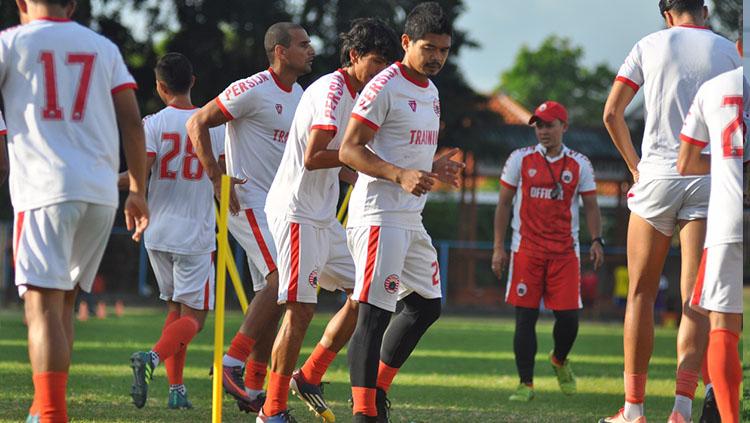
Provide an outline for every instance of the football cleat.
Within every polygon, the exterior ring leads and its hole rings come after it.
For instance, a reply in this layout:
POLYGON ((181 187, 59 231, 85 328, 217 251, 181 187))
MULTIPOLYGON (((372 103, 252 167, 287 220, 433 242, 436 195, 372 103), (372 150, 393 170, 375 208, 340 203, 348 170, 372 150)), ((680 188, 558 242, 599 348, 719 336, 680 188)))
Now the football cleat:
POLYGON ((170 409, 192 409, 193 407, 191 402, 187 398, 187 393, 182 393, 177 390, 173 389, 169 391, 167 407, 170 409))
POLYGON ((381 389, 377 389, 376 396, 376 408, 378 413, 377 420, 378 423, 391 423, 390 416, 391 403, 387 396, 385 391, 381 389))
POLYGON ((535 394, 533 388, 523 383, 519 383, 517 387, 515 392, 509 396, 509 401, 522 402, 528 402, 535 398, 535 394))
POLYGON ((688 421, 682 416, 682 414, 677 411, 672 411, 672 412, 669 417, 667 423, 692 423, 692 420, 688 421))
POLYGON ((138 408, 143 408, 146 402, 148 393, 148 386, 153 378, 153 372, 155 367, 148 352, 137 352, 132 355, 130 359, 133 376, 133 384, 131 388, 131 395, 134 405, 138 408))
POLYGON ((565 360, 562 366, 557 366, 553 360, 553 352, 550 352, 550 363, 556 375, 559 386, 562 392, 567 395, 574 395, 577 391, 577 386, 575 376, 570 367, 569 359, 565 360))
POLYGON ((600 419, 598 423, 646 423, 646 419, 644 415, 633 420, 627 420, 624 416, 624 408, 621 408, 618 413, 612 416, 600 419))
POLYGON ((335 415, 327 404, 323 396, 322 384, 316 385, 307 382, 304 378, 300 370, 295 370, 290 381, 290 389, 294 395, 304 402, 305 402, 309 409, 324 420, 327 423, 335 422, 335 415))
POLYGON ((266 416, 261 408, 261 410, 256 418, 256 423, 297 423, 293 416, 292 417, 288 409, 272 416, 266 416))
POLYGON ((699 423, 721 423, 721 419, 716 402, 715 394, 713 388, 706 391, 702 410, 702 414, 700 418, 699 423))

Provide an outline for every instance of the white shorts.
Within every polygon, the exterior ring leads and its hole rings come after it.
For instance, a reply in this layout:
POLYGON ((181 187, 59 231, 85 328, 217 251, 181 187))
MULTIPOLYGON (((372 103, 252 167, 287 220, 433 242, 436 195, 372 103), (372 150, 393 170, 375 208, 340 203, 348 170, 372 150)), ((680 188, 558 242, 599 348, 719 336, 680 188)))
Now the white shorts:
POLYGON ((627 195, 629 209, 645 220, 660 232, 667 236, 672 236, 675 226, 679 220, 697 220, 706 218, 710 191, 710 177, 703 176, 689 178, 640 180, 632 186, 627 195))
POLYGON ((228 218, 228 228, 232 235, 239 243, 245 251, 250 269, 254 266, 262 273, 263 278, 253 278, 253 288, 256 293, 265 287, 266 281, 265 277, 277 270, 276 261, 277 253, 273 239, 269 229, 265 213, 262 209, 245 209, 235 216, 230 214, 228 218))
POLYGON ((86 292, 90 292, 110 235, 116 211, 113 207, 77 201, 71 201, 20 212, 15 215, 14 224, 14 247, 15 281, 18 288, 19 296, 23 297, 29 285, 37 287, 69 291, 74 289, 77 285, 86 292))
POLYGON ((351 298, 356 301, 367 303, 394 313, 397 302, 413 292, 427 299, 442 298, 439 269, 436 251, 429 236, 425 230, 408 230, 390 227, 369 226, 347 228, 348 245, 356 266, 355 288, 351 298))
POLYGON ((350 290, 354 289, 355 269, 354 262, 348 249, 345 229, 336 221, 326 228, 321 228, 307 224, 291 222, 285 219, 275 219, 271 218, 271 229, 279 251, 278 261, 279 267, 279 285, 278 300, 280 304, 288 302, 317 303, 317 285, 329 291, 342 290, 350 290))
POLYGON ((732 243, 728 244, 720 244, 709 247, 704 250, 695 285, 691 302, 704 310, 726 313, 743 314, 743 294, 742 290, 743 278, 743 248, 742 243, 732 243))
POLYGON ((187 255, 147 249, 148 256, 156 277, 160 292, 160 299, 167 301, 171 301, 182 304, 196 310, 212 310, 214 305, 215 271, 212 254, 187 255))

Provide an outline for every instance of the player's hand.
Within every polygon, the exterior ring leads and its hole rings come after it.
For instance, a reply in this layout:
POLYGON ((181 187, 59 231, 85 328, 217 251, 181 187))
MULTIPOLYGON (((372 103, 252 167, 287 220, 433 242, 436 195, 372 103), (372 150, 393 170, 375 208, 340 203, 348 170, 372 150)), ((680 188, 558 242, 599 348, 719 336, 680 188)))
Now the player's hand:
POLYGON ((508 255, 504 247, 503 247, 493 249, 493 254, 491 264, 492 271, 496 275, 498 279, 501 279, 504 271, 508 263, 508 255))
POLYGON ((427 193, 431 190, 438 176, 437 174, 413 169, 404 169, 398 174, 397 181, 402 188, 407 192, 418 197, 427 193))
MULTIPOLYGON (((238 215, 241 209, 235 190, 235 185, 241 185, 246 183, 248 179, 243 179, 232 177, 230 177, 230 191, 229 212, 233 215, 238 215)), ((221 200, 221 175, 212 180, 214 191, 215 198, 220 202, 221 200)))
POLYGON ((463 168, 465 168, 465 164, 462 162, 451 160, 451 158, 461 151, 457 148, 453 148, 443 153, 434 160, 432 170, 437 175, 437 179, 443 182, 458 188, 460 187, 459 175, 463 168))
POLYGON ((590 252, 590 258, 593 263, 595 271, 603 264, 604 260, 604 256, 603 249, 602 245, 598 242, 591 243, 590 252))
POLYGON ((124 209, 126 227, 128 231, 134 231, 132 238, 136 242, 140 241, 141 237, 149 223, 149 212, 145 197, 143 194, 130 192, 125 202, 124 209))

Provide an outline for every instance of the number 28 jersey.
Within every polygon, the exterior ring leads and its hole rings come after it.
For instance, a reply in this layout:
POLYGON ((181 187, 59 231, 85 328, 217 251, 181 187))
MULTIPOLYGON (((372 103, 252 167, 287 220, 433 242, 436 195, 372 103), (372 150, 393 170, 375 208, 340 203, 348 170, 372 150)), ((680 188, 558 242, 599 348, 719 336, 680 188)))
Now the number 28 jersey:
POLYGON ((137 88, 117 47, 110 41, 89 29, 69 20, 41 19, 0 32, 0 90, 5 101, 10 167, 10 190, 13 206, 17 212, 69 201, 81 201, 116 207, 118 202, 116 183, 119 164, 119 135, 112 95, 124 89, 137 88))
MULTIPOLYGON (((215 217, 213 197, 213 186, 194 151, 192 143, 188 137, 185 125, 188 120, 198 109, 182 109, 169 106, 143 120, 146 137, 146 148, 148 156, 157 158, 152 165, 148 191, 148 202, 151 214, 150 223, 144 238, 146 247, 153 250, 192 255, 208 253, 215 249, 215 217)), ((224 125, 209 129, 214 157, 218 159, 224 152, 224 125)))

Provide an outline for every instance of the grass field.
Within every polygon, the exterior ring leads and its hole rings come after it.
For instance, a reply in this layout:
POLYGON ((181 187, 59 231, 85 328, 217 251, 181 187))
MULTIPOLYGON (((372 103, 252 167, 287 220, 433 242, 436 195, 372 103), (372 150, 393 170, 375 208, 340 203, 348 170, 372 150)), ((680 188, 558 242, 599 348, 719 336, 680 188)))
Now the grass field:
MULTIPOLYGON (((513 323, 507 319, 444 316, 434 325, 396 378, 390 393, 393 422, 595 422, 598 418, 616 411, 622 404, 622 348, 621 325, 582 322, 579 337, 570 358, 578 378, 579 393, 571 398, 561 394, 546 359, 551 346, 551 320, 545 319, 538 324, 539 342, 535 383, 537 398, 529 404, 510 403, 507 398, 517 383, 512 350, 513 323)), ((163 311, 156 309, 129 309, 125 317, 76 323, 76 340, 68 392, 70 417, 76 422, 119 422, 148 421, 157 422, 210 422, 211 383, 208 374, 212 353, 213 323, 210 318, 203 333, 199 334, 190 346, 185 374, 189 394, 195 408, 188 411, 166 410, 167 384, 163 366, 157 370, 146 408, 138 410, 130 402, 131 375, 128 358, 132 352, 148 348, 158 338, 163 320, 163 311)), ((0 421, 20 421, 24 419, 33 395, 25 340, 26 332, 20 312, 4 311, 0 313, 0 421)), ((657 329, 654 355, 651 362, 646 405, 649 420, 666 421, 672 405, 675 363, 675 330, 657 329)), ((332 383, 326 387, 326 395, 340 421, 349 421, 349 381, 344 350, 324 378, 332 383)), ((310 353, 330 315, 320 315, 315 319, 307 336, 301 360, 310 353)), ((223 412, 225 422, 254 421, 254 417, 239 412, 234 403, 225 397, 223 412)), ((315 421, 301 402, 292 397, 290 405, 299 422, 315 421)), ((240 322, 239 312, 228 313, 226 335, 231 336, 240 322)), ((699 416, 703 390, 699 387, 694 410, 699 416)))

